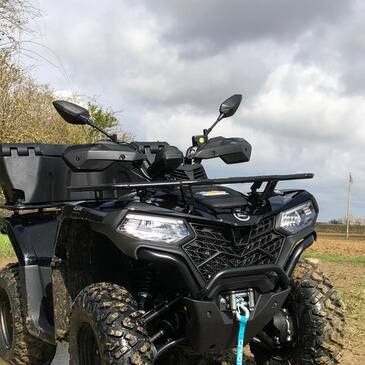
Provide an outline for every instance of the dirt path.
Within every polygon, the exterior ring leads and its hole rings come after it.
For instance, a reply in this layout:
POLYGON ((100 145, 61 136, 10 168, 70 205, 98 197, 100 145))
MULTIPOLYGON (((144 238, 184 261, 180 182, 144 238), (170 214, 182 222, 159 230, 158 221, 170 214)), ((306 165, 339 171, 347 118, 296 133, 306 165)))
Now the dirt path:
POLYGON ((309 251, 314 252, 330 254, 334 254, 354 257, 355 256, 365 256, 365 238, 350 238, 349 240, 339 237, 332 237, 328 235, 323 234, 319 234, 319 237, 316 243, 311 247, 309 251))

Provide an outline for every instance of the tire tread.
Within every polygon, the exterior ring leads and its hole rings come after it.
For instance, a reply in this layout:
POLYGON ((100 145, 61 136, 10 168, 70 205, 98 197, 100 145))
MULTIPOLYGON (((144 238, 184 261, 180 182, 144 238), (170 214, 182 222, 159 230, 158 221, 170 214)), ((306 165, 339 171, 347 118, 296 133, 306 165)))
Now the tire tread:
POLYGON ((302 258, 299 262, 293 274, 293 280, 294 292, 298 294, 294 299, 298 301, 302 300, 307 312, 306 324, 303 335, 304 339, 303 359, 301 360, 303 365, 336 365, 341 363, 341 353, 344 346, 345 328, 345 321, 344 316, 341 310, 342 305, 335 289, 325 274, 319 270, 317 266, 308 260, 302 258))
POLYGON ((71 320, 70 343, 70 356, 72 365, 78 365, 75 355, 77 351, 77 327, 74 328, 74 313, 80 311, 86 311, 88 317, 96 323, 98 340, 103 344, 102 354, 103 358, 103 364, 112 365, 152 365, 152 360, 153 356, 151 344, 149 343, 147 333, 141 321, 141 314, 137 309, 137 304, 129 292, 125 289, 117 285, 109 283, 97 283, 89 286, 82 290, 76 298, 73 307, 73 314, 71 320))

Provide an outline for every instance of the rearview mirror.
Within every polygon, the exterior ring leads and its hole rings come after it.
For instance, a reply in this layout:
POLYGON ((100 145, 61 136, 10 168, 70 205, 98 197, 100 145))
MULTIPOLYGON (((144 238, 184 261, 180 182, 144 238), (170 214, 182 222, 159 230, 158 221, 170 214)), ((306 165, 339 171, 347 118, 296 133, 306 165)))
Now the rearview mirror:
POLYGON ((89 120, 90 116, 88 110, 80 106, 70 102, 62 100, 58 100, 53 102, 54 107, 61 116, 65 121, 71 124, 75 124, 80 125, 89 124, 89 120))
POLYGON ((233 116, 239 107, 242 100, 242 95, 238 94, 235 94, 223 102, 220 106, 220 107, 219 111, 221 115, 221 119, 233 116))
MULTIPOLYGON (((208 135, 217 124, 218 122, 224 118, 230 117, 230 116, 234 115, 238 108, 242 100, 242 95, 240 94, 237 94, 233 95, 224 101, 220 106, 219 110, 220 114, 217 119, 210 128, 206 129, 204 129, 204 136, 202 144, 206 143, 208 135)), ((198 145, 201 143, 195 142, 193 142, 193 145, 198 145)), ((200 136, 195 136, 198 137, 200 136)))

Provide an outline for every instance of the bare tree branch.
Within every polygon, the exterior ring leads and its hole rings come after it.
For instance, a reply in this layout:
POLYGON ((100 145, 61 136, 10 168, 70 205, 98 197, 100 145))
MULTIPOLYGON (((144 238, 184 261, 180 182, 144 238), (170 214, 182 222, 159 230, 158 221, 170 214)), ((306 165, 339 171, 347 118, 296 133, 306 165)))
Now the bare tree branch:
POLYGON ((40 10, 36 8, 32 2, 27 0, 0 0, 0 50, 3 50, 4 48, 13 50, 18 49, 22 35, 32 33, 31 23, 40 16, 40 10))

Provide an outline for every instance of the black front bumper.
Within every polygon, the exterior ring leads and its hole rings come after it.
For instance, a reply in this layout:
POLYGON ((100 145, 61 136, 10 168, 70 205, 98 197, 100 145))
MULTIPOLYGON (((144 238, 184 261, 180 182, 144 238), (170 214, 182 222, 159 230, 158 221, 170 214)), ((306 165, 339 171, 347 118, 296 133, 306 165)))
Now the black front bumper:
POLYGON ((141 259, 172 266, 178 271, 190 293, 191 298, 184 298, 184 303, 188 320, 186 334, 195 351, 201 353, 205 353, 209 351, 220 351, 234 347, 237 334, 237 321, 232 313, 220 311, 217 298, 220 293, 251 288, 255 289, 256 301, 255 307, 252 311, 247 326, 245 340, 246 344, 262 330, 265 325, 279 312, 290 291, 290 277, 303 251, 315 241, 315 235, 311 234, 298 243, 284 266, 272 265, 253 266, 242 268, 229 269, 219 272, 204 286, 200 285, 198 278, 183 258, 173 254, 149 249, 139 249, 138 254, 141 259))
POLYGON ((288 287, 290 282, 290 277, 301 255, 308 247, 312 245, 316 238, 315 233, 312 233, 300 241, 293 250, 283 266, 274 264, 243 267, 223 270, 218 273, 207 282, 202 281, 198 273, 185 257, 174 253, 158 250, 151 248, 143 248, 139 249, 137 255, 141 259, 159 264, 166 265, 171 267, 180 273, 181 278, 184 282, 192 297, 196 299, 211 299, 222 290, 235 290, 240 288, 251 287, 256 281, 256 285, 261 292, 273 291, 277 285, 284 289, 288 287))
MULTIPOLYGON (((210 351, 217 352, 235 347, 235 342, 237 338, 238 328, 238 322, 233 314, 228 312, 222 312, 215 301, 201 301, 188 298, 184 298, 184 304, 186 308, 188 320, 186 332, 190 343, 196 352, 201 353, 206 353, 210 351)), ((250 342, 252 338, 258 334, 263 328, 280 310, 290 291, 290 287, 286 289, 275 293, 268 293, 259 295, 255 308, 250 314, 250 318, 247 324, 245 338, 245 343, 250 342)))

